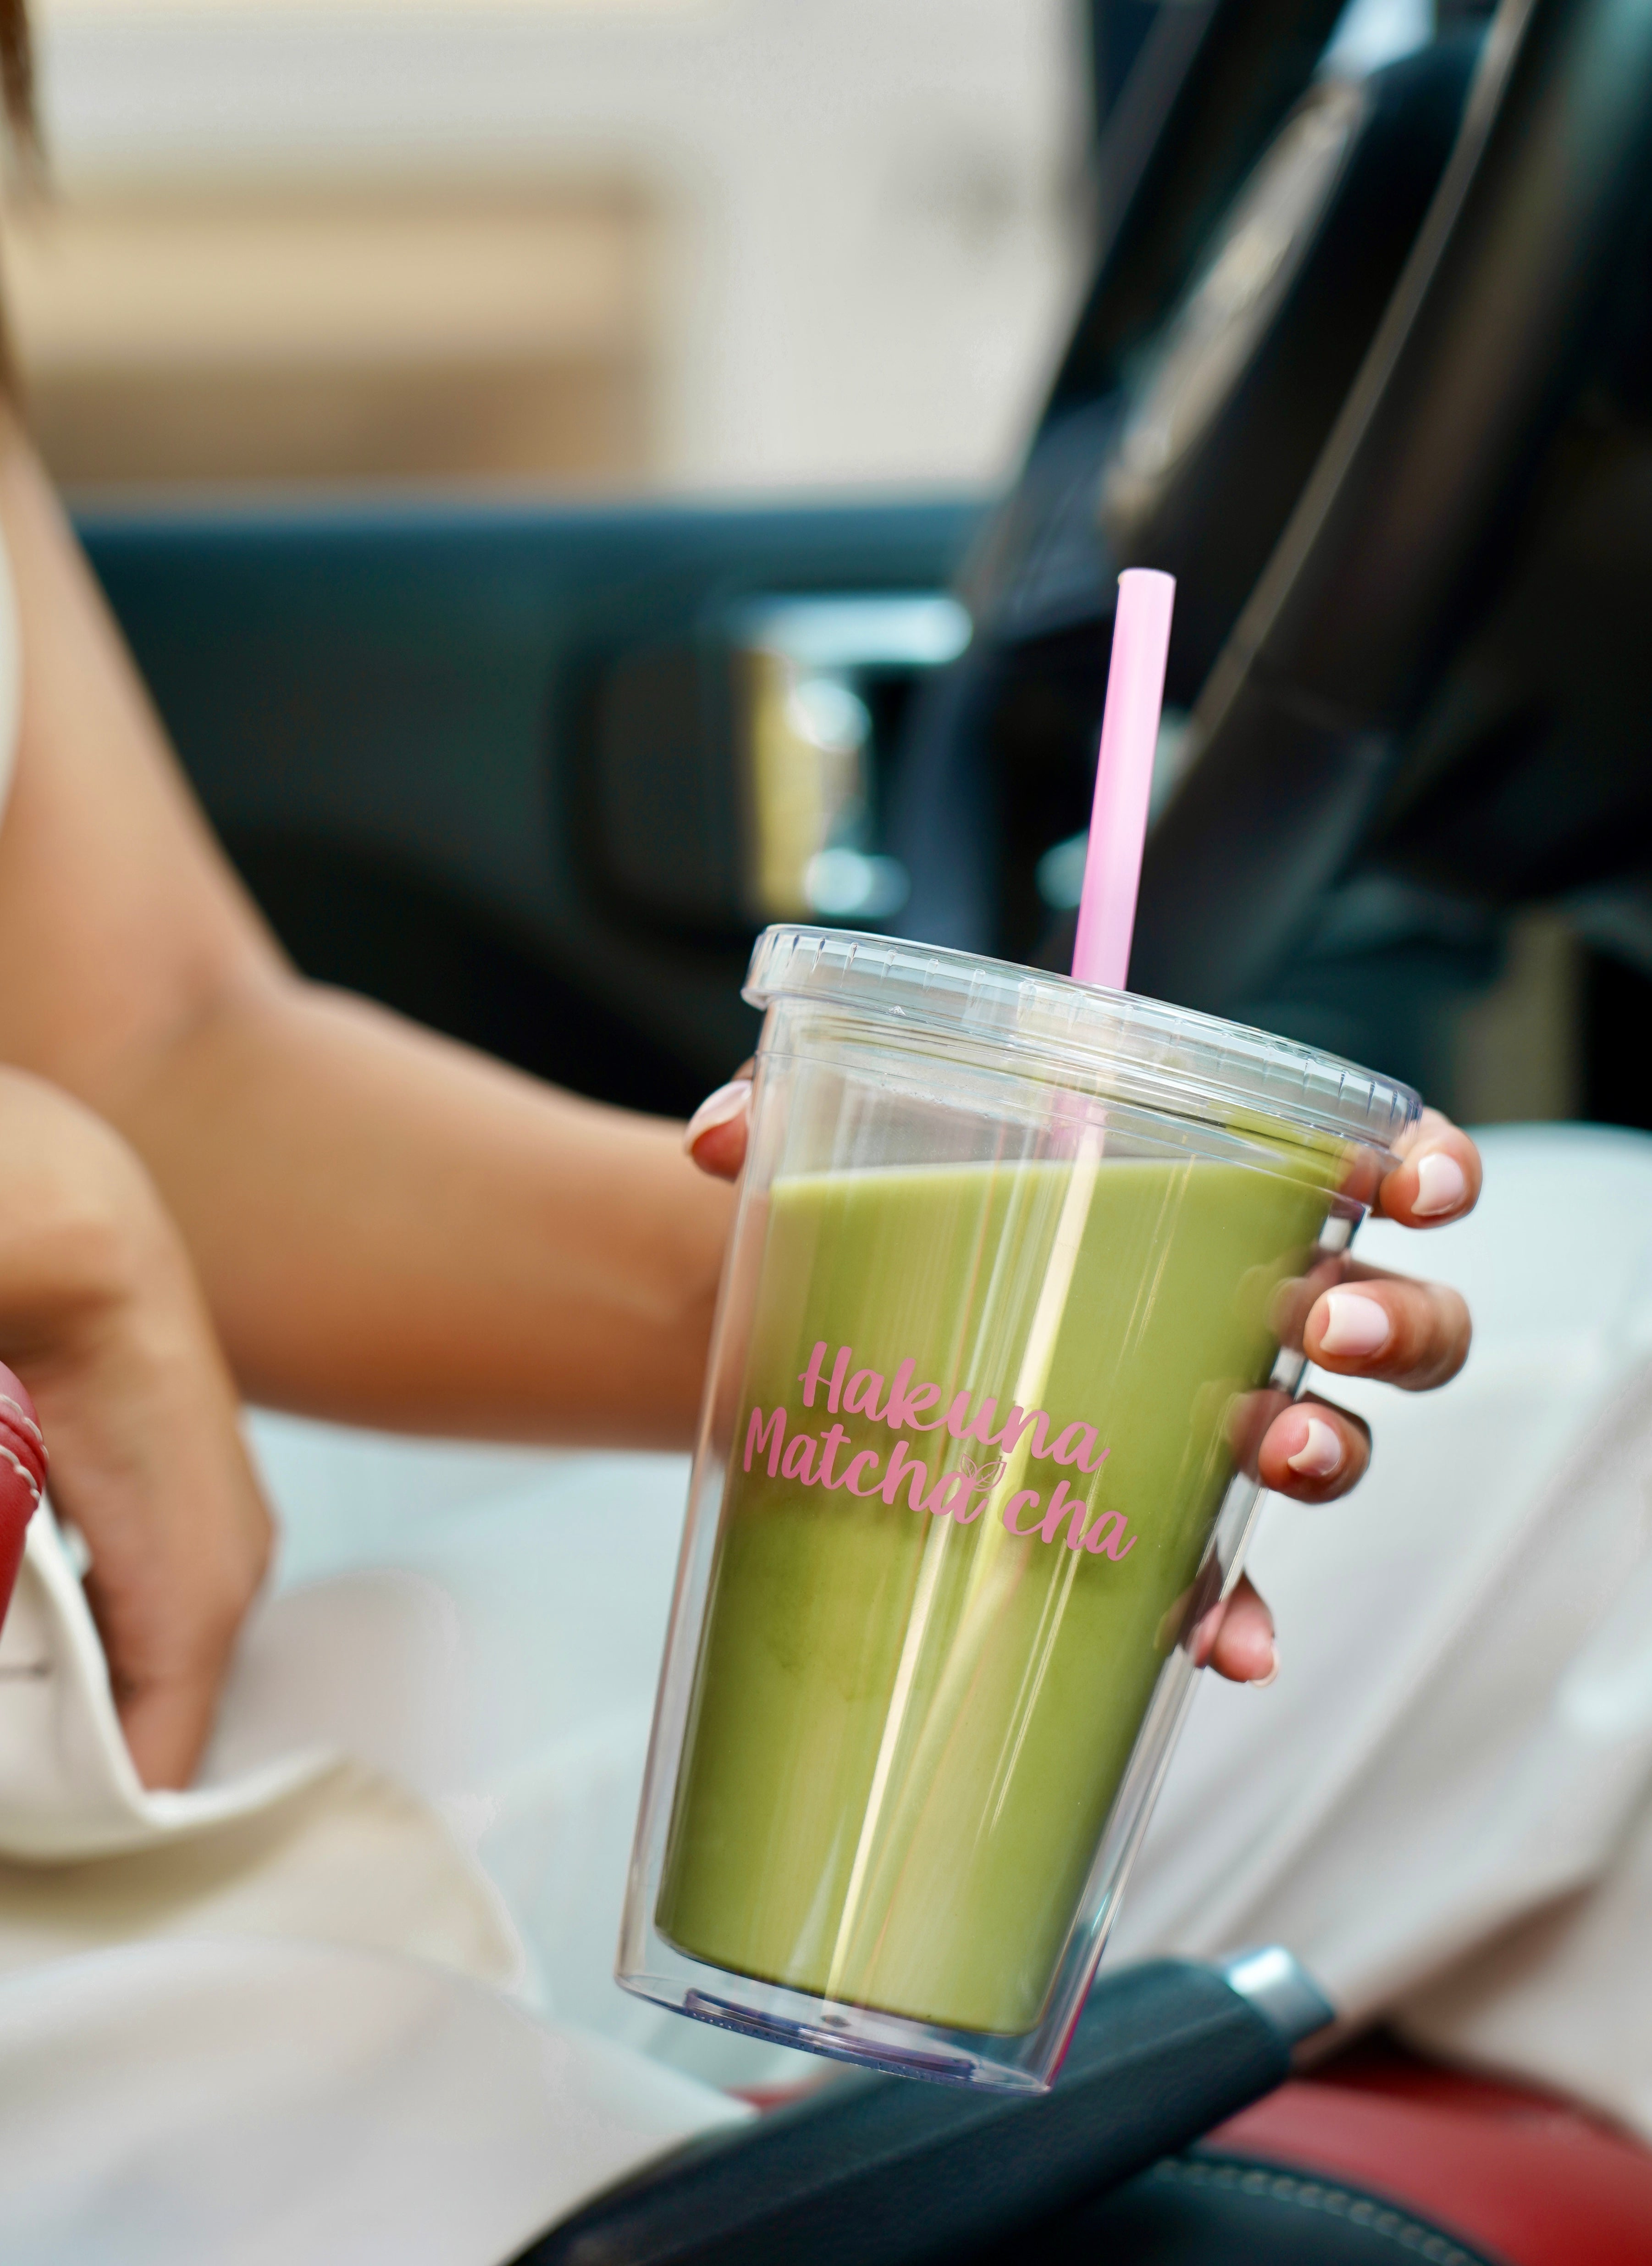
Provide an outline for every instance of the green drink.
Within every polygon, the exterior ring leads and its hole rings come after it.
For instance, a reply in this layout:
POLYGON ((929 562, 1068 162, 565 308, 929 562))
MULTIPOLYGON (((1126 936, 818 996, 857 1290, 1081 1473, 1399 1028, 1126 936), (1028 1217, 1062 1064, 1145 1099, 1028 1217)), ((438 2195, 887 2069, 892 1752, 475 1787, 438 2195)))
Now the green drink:
POLYGON ((1239 1165, 1103 1159, 1082 1165, 981 1165, 803 1176, 775 1183, 705 1634, 658 1909, 662 1933, 695 1957, 746 1975, 960 2029, 1025 2033, 1042 2013, 1074 1909, 1230 1478, 1235 1402, 1273 1367, 1272 1294, 1303 1268, 1327 1210, 1325 1188, 1239 1165), (889 1386, 903 1364, 933 1386, 924 1414, 889 1429, 889 1386), (1002 1438, 1013 1404, 1045 1413, 1014 1444, 1002 1438), (813 1391, 806 1384, 815 1345, 829 1348, 813 1391), (1063 1230, 1075 1243, 1068 1268, 1053 1265, 1063 1230), (792 1451, 773 1437, 773 1410, 784 1411, 792 1451))
POLYGON ((747 995, 767 1008, 741 1205, 729 1254, 622 1935, 618 1977, 629 1988, 705 2019, 887 2068, 1023 2089, 1048 2084, 1083 2001, 1192 1683, 1191 1632, 1235 1578, 1257 1490, 1235 1452, 1257 1389, 1292 1390, 1304 1361, 1277 1339, 1282 1286, 1347 1239, 1417 1098, 1310 1049, 1151 1003, 961 954, 833 932, 771 930, 759 945, 747 995))

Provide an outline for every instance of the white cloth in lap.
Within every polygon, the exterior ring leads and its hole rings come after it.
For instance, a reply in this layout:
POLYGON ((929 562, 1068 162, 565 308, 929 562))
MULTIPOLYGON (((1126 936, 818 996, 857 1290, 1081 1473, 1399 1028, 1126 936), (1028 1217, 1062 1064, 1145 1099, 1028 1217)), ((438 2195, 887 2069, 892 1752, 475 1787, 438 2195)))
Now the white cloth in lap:
POLYGON ((503 1999, 438 1969, 310 1941, 192 1941, 136 1946, 38 1968, 0 1990, 0 2175, 6 2266, 495 2266, 587 2197, 654 2154, 748 2118, 746 2108, 601 2040, 552 2029, 503 1999))
MULTIPOLYGON (((446 1519, 445 1583, 398 1568, 346 1568, 264 1601, 242 1635, 201 1785, 186 1794, 146 1794, 121 1743, 100 1648, 71 1563, 46 1513, 37 1514, 13 1610, 0 1634, 0 2094, 14 2107, 0 2140, 9 2262, 62 2266, 100 2255, 201 2266, 258 2266, 297 2254, 327 2266, 393 2258, 398 2266, 487 2265, 648 2156, 749 2113, 724 2094, 521 2004, 529 1979, 511 1911, 460 1831, 474 1731, 463 1710, 520 1700, 522 1661, 474 1657, 457 1612, 480 1568, 473 1545, 486 1511, 485 1454, 458 1451, 471 1493, 446 1519)), ((391 1485, 362 1488, 357 1531, 382 1508, 415 1523, 417 1486, 397 1486, 410 1451, 365 1441, 344 1448, 344 1466, 388 1465, 391 1485)), ((540 1503, 557 1459, 499 1458, 504 1470, 537 1467, 540 1503)), ((605 1978, 613 1940, 604 1907, 598 1957, 605 1978)))

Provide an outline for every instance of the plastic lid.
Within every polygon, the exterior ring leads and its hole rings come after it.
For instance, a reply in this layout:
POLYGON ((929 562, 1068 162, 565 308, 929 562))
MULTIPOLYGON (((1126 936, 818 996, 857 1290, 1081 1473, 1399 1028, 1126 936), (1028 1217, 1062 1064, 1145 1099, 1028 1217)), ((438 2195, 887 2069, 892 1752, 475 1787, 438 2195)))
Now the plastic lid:
POLYGON ((1036 1067, 1180 1115, 1232 1123, 1236 1115, 1264 1118, 1308 1141, 1356 1142, 1386 1151, 1421 1111, 1420 1099, 1410 1087, 1290 1040, 1166 1004, 953 949, 843 931, 784 925, 764 931, 755 948, 742 996, 759 1008, 785 998, 834 1005, 934 1034, 994 1043, 1036 1067))

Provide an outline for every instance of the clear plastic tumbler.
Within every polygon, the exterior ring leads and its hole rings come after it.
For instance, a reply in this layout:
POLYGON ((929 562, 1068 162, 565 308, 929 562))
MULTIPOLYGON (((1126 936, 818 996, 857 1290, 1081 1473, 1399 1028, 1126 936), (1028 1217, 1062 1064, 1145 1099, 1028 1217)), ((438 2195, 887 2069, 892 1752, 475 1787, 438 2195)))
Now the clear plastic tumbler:
POLYGON ((1193 1630, 1235 1580, 1258 1489, 1245 1455, 1268 1404, 1297 1388, 1304 1356, 1279 1338, 1288 1285, 1349 1239, 1419 1102, 1409 1089, 1293 1042, 1150 1001, 960 953, 839 932, 778 927, 759 939, 745 996, 765 1010, 742 1194, 727 1265, 620 1944, 619 1981, 683 2013, 779 2042, 910 2074, 1034 2090, 1049 2083, 1083 2000, 1191 1691, 1193 1630))

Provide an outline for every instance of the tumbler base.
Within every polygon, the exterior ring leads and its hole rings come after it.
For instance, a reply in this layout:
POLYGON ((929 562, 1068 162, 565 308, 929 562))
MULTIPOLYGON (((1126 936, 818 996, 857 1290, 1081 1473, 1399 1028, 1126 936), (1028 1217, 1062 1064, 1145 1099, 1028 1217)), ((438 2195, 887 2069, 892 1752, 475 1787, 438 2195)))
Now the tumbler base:
POLYGON ((779 2002, 758 2008, 678 1977, 621 1970, 616 1978, 625 1989, 698 2021, 777 2045, 852 2063, 859 2068, 919 2080, 1031 2095, 1048 2091, 1048 2080, 1026 2069, 1005 2065, 1004 2050, 1024 2043, 930 2028, 910 2020, 857 2007, 825 2002, 730 1976, 731 1988, 779 2002))

